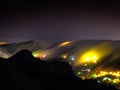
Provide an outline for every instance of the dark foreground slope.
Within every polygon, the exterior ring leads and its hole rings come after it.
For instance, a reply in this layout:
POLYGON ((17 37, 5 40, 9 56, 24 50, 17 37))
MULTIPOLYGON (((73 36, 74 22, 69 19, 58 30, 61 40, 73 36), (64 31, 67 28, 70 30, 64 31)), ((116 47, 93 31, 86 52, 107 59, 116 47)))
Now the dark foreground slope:
POLYGON ((26 50, 22 50, 12 57, 8 59, 0 59, 0 84, 0 90, 116 90, 114 87, 108 86, 102 84, 98 84, 97 81, 91 80, 84 80, 84 81, 74 75, 74 73, 68 63, 64 62, 57 61, 49 62, 42 61, 33 57, 30 52, 26 50))

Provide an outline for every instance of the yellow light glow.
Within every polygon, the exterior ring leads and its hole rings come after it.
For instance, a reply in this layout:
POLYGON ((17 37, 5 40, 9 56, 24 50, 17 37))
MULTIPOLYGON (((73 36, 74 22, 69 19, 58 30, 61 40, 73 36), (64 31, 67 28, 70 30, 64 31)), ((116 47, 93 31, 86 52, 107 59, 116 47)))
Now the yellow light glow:
POLYGON ((44 54, 42 50, 37 50, 39 51, 32 52, 32 54, 34 57, 42 59, 46 57, 47 55, 45 53, 44 54))
POLYGON ((116 71, 99 71, 101 72, 97 74, 97 77, 105 76, 106 75, 110 75, 116 77, 120 77, 120 71, 114 72, 116 71))
POLYGON ((0 45, 7 44, 7 42, 0 42, 0 45))
POLYGON ((63 54, 62 57, 64 59, 68 58, 67 57, 67 54, 63 54))
POLYGON ((82 64, 85 63, 96 63, 97 61, 98 59, 99 61, 99 56, 93 51, 91 51, 84 54, 84 55, 79 58, 79 62, 77 62, 82 64))
POLYGON ((107 56, 111 53, 112 53, 114 49, 111 43, 108 42, 102 43, 93 47, 89 49, 85 52, 79 54, 79 52, 77 57, 76 60, 75 65, 80 65, 86 63, 94 63, 95 64, 101 61, 102 59, 103 58, 107 56))
POLYGON ((67 45, 71 43, 71 41, 67 41, 62 43, 58 46, 63 46, 67 45))
POLYGON ((99 73, 95 74, 97 76, 94 78, 98 78, 103 77, 102 80, 103 81, 107 83, 117 84, 120 83, 120 71, 100 71, 99 73), (109 76, 111 77, 106 77, 109 76), (105 76, 105 77, 104 78, 104 76, 105 76))
POLYGON ((32 52, 32 55, 37 58, 39 55, 41 51, 34 51, 36 52, 32 52))
POLYGON ((82 74, 80 73, 82 72, 78 72, 78 75, 82 74))
POLYGON ((118 78, 115 78, 115 80, 114 78, 112 82, 116 84, 118 84, 120 81, 118 78))

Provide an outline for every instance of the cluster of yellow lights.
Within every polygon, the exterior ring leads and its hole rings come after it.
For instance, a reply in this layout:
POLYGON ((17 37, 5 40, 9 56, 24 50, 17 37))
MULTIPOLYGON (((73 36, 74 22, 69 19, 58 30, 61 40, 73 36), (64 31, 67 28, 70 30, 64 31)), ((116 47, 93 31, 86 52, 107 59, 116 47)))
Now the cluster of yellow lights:
POLYGON ((104 71, 100 71, 100 73, 98 73, 97 77, 105 76, 106 75, 110 75, 116 77, 120 77, 120 71, 112 72, 114 71, 108 71, 110 72, 104 71))
POLYGON ((120 83, 120 79, 119 78, 115 78, 113 79, 108 77, 104 77, 102 80, 102 81, 106 81, 107 83, 111 83, 116 84, 120 83))
POLYGON ((120 79, 118 78, 116 78, 111 81, 116 84, 120 83, 120 79))
POLYGON ((67 45, 71 43, 71 41, 67 41, 62 43, 58 46, 63 46, 67 45))
POLYGON ((103 78, 103 81, 107 81, 108 83, 112 83, 116 84, 120 83, 120 71, 112 72, 114 71, 108 71, 110 72, 104 71, 99 71, 101 72, 96 75, 98 77, 96 78, 109 75, 112 76, 114 76, 114 78, 106 77, 103 78))

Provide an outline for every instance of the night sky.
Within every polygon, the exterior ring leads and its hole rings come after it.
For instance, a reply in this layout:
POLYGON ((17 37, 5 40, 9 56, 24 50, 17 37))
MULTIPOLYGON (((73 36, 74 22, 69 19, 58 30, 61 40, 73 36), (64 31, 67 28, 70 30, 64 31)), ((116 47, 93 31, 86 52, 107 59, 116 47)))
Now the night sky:
POLYGON ((105 3, 103 2, 97 2, 99 3, 91 2, 77 2, 73 0, 74 1, 64 2, 55 0, 51 0, 47 1, 44 0, 40 2, 6 2, 1 2, 0 5, 0 41, 11 42, 19 42, 31 40, 51 40, 55 41, 64 40, 76 40, 91 39, 95 39, 99 40, 104 39, 111 40, 119 40, 120 38, 120 3, 110 2, 105 3))

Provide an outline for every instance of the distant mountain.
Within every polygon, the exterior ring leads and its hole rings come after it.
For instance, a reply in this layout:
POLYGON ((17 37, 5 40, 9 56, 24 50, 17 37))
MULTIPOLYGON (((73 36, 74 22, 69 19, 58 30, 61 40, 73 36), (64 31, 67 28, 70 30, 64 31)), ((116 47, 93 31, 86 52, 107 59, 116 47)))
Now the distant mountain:
MULTIPOLYGON (((76 76, 86 79, 91 79, 93 74, 98 75, 103 71, 116 73, 120 71, 120 66, 119 68, 120 62, 120 41, 104 40, 79 40, 75 41, 60 41, 56 42, 50 41, 31 41, 19 43, 15 43, 0 45, 0 57, 2 57, 6 59, 1 61, 7 62, 7 64, 6 66, 6 63, 1 63, 4 65, 0 69, 4 68, 9 71, 8 67, 12 69, 12 73, 16 72, 16 68, 23 72, 28 72, 34 74, 32 73, 37 73, 34 71, 40 71, 39 73, 44 76, 46 74, 42 74, 45 73, 51 76, 52 74, 52 77, 57 75, 57 76, 61 75, 69 77, 68 74, 74 77, 74 73, 75 73, 76 76), (72 68, 68 66, 68 62, 72 67, 72 68), (64 63, 60 63, 59 61, 64 61, 64 63), (64 68, 68 68, 70 70, 69 71, 64 68), (25 50, 30 50, 28 51, 23 51, 25 50), (71 70, 75 71, 73 73, 71 70), (8 61, 9 62, 11 63, 8 64, 8 61), (45 63, 45 68, 44 66, 45 63), (47 73, 46 71, 47 69, 47 73)), ((115 75, 110 75, 111 81, 108 83, 106 84, 111 85, 112 85, 118 88, 120 87, 119 83, 120 81, 118 76, 117 74, 117 78, 115 75), (118 81, 114 83, 114 80, 116 80, 116 77, 118 81), (109 83, 111 83, 113 84, 109 84, 109 83)), ((100 76, 102 77, 97 77, 95 78, 101 82, 103 82, 104 78, 104 76, 100 76)), ((22 76, 25 78, 28 76, 22 76)), ((108 81, 104 81, 105 83, 108 81)), ((2 71, 5 73, 7 72, 2 71)), ((29 81, 32 82, 32 81, 33 80, 29 81)))
POLYGON ((73 42, 69 45, 65 46, 61 48, 57 48, 57 46, 60 46, 58 45, 64 42, 62 41, 55 42, 51 41, 31 41, 19 43, 14 43, 2 45, 0 45, 0 57, 8 58, 12 56, 21 50, 26 49, 27 49, 32 52, 39 50, 47 50, 53 53, 50 54, 54 54, 50 56, 50 60, 51 59, 54 57, 56 57, 62 54, 68 52, 72 52, 70 53, 77 51, 78 49, 89 48, 101 43, 108 42, 112 43, 112 44, 115 48, 120 49, 120 41, 104 40, 79 40, 77 41, 71 41, 73 42))
POLYGON ((20 51, 14 55, 10 58, 6 59, 0 58, 0 73, 1 71, 0 78, 0 82, 1 84, 0 89, 3 90, 118 90, 114 88, 114 87, 99 83, 95 80, 83 80, 75 76, 74 72, 72 70, 71 66, 66 62, 62 62, 59 60, 54 60, 51 62, 42 61, 39 59, 33 57, 31 52, 25 49, 25 50, 20 51))
POLYGON ((46 49, 51 48, 57 44, 59 42, 56 42, 52 43, 54 42, 40 41, 27 41, 29 42, 18 43, 14 43, 2 45, 0 47, 0 57, 8 58, 20 51, 20 50, 27 49, 33 52, 34 51, 36 51, 42 49, 46 49))

